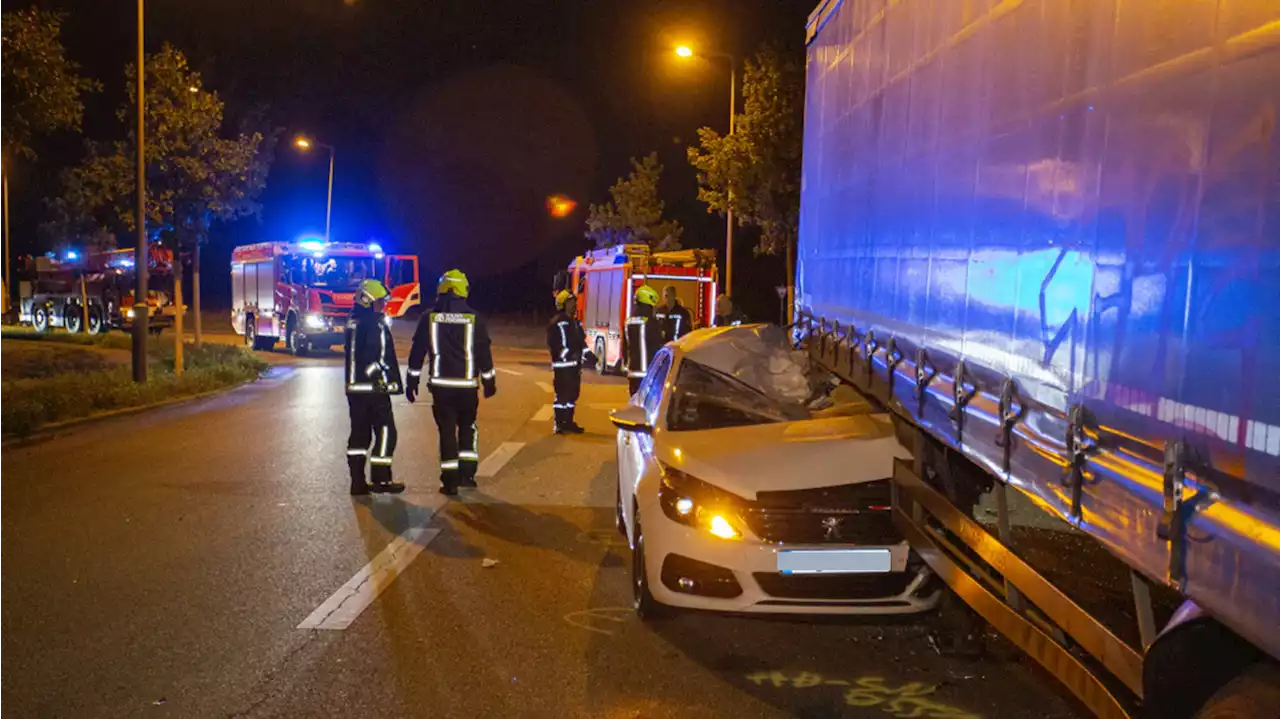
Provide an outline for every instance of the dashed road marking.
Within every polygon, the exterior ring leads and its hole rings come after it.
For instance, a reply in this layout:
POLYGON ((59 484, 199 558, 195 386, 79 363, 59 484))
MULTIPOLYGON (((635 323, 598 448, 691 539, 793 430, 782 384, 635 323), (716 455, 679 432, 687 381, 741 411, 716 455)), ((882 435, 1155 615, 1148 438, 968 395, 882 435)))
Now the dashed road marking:
POLYGON ((502 367, 495 367, 496 371, 511 375, 519 376, 523 376, 523 372, 502 367))
POLYGON ((539 381, 535 383, 539 388, 548 393, 555 393, 552 385, 546 382, 539 381))
POLYGON ((551 421, 554 414, 554 407, 550 404, 546 404, 539 409, 537 413, 535 413, 531 419, 531 421, 551 421))
POLYGON ((411 527, 391 541, 385 549, 376 556, 298 625, 298 629, 344 630, 350 626, 366 607, 371 604, 439 533, 440 529, 427 529, 423 527, 411 527))
POLYGON ((495 451, 484 458, 477 468, 477 477, 493 477, 515 456, 525 443, 521 442, 503 442, 495 451))

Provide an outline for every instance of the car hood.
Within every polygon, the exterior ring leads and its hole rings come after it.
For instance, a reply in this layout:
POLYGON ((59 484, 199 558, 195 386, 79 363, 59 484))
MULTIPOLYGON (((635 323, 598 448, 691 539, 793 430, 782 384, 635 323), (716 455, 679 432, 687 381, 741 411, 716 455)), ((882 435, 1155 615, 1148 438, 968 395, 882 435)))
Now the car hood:
POLYGON ((660 461, 746 499, 755 499, 759 492, 805 489, 861 483, 891 477, 894 458, 909 458, 910 454, 897 441, 888 414, 878 413, 855 416, 795 421, 700 431, 663 432, 655 444, 655 454, 660 461))

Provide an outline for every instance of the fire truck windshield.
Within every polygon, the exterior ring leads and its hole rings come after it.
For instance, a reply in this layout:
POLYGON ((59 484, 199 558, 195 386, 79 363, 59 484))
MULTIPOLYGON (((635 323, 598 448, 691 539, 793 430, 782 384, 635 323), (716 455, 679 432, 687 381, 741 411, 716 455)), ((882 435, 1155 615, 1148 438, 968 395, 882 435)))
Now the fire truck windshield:
POLYGON ((379 279, 373 257, 327 257, 316 259, 308 258, 304 260, 304 273, 310 286, 346 291, 354 291, 364 279, 379 279))

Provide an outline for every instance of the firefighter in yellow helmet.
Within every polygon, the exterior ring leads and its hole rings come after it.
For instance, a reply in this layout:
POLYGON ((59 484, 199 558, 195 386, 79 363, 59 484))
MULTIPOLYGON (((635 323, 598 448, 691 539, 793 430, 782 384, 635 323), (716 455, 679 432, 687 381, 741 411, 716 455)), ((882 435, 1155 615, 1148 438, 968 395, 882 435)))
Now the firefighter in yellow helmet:
POLYGON ((582 367, 584 363, 595 363, 594 354, 588 350, 584 331, 577 319, 577 297, 567 290, 563 290, 556 295, 555 302, 557 311, 547 329, 547 342, 551 357, 551 365, 553 373, 555 434, 581 433, 586 431, 574 421, 576 402, 580 393, 582 367))
POLYGON ((624 335, 626 364, 630 393, 634 395, 646 373, 651 361, 663 344, 664 330, 662 323, 654 315, 660 297, 654 288, 646 284, 638 288, 634 295, 635 300, 631 316, 627 321, 624 335))
POLYGON ((402 383, 392 335, 384 320, 383 312, 389 293, 386 287, 378 280, 364 280, 360 286, 356 300, 346 325, 344 341, 345 367, 345 381, 351 427, 346 450, 351 482, 350 493, 356 495, 403 492, 405 486, 392 480, 391 464, 397 441, 397 436, 390 396, 402 392, 402 383), (365 474, 366 460, 371 468, 371 482, 366 485, 365 474))
POLYGON ((441 494, 456 495, 459 487, 474 488, 479 457, 476 421, 479 401, 477 391, 482 386, 486 399, 497 393, 496 376, 486 321, 468 305, 469 283, 464 273, 455 269, 447 272, 440 278, 436 303, 431 311, 423 315, 415 331, 410 355, 406 396, 412 404, 416 399, 424 371, 433 402, 432 409, 439 433, 441 494))

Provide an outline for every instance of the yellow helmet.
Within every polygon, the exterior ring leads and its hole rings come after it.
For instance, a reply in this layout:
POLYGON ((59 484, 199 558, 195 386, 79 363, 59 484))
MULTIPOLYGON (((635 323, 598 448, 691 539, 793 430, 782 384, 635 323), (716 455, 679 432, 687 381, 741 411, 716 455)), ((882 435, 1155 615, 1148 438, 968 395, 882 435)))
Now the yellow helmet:
POLYGON ((634 296, 637 303, 644 304, 651 306, 657 306, 659 299, 659 293, 652 287, 646 284, 637 289, 634 296))
POLYGON ((564 309, 568 302, 576 297, 572 293, 567 290, 562 290, 555 296, 555 305, 557 309, 564 309))
POLYGON ((366 279, 361 282, 357 300, 358 304, 366 307, 370 306, 375 302, 388 296, 389 292, 383 283, 375 279, 366 279))
POLYGON ((469 294, 469 283, 465 274, 458 269, 452 269, 444 273, 440 278, 437 290, 437 294, 451 293, 461 298, 467 298, 469 294))

